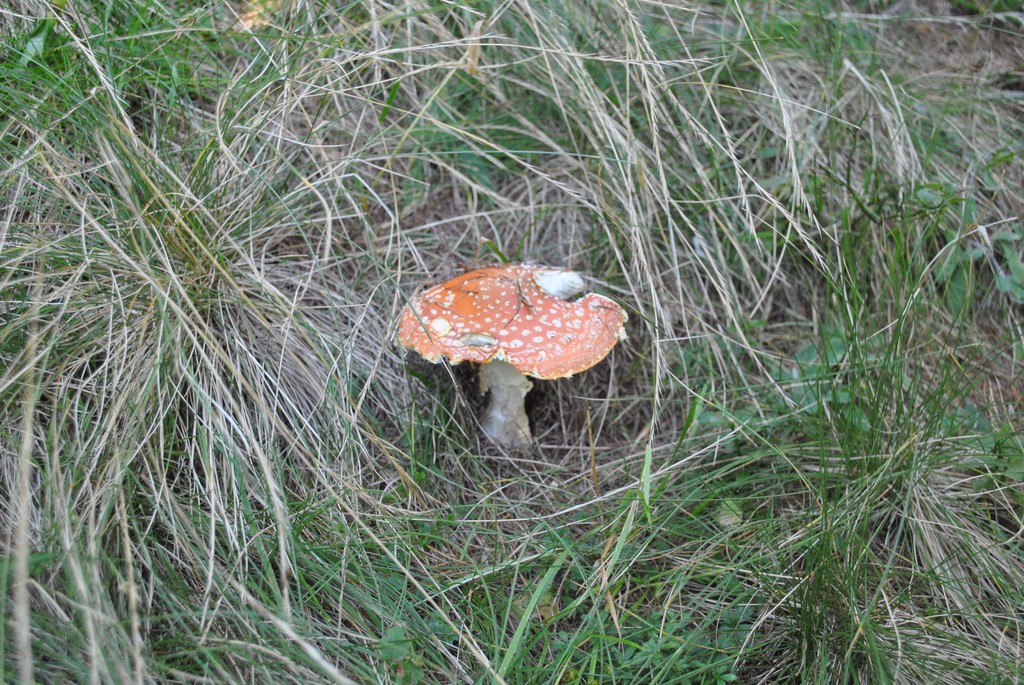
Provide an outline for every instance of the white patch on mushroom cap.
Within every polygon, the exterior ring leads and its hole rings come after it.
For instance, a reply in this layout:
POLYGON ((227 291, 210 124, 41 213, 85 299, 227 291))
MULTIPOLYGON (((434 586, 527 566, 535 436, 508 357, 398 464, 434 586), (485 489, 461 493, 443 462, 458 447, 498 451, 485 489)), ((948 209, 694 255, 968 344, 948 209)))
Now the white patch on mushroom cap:
POLYGON ((494 345, 497 341, 494 337, 486 333, 480 332, 475 332, 467 334, 461 338, 461 342, 466 345, 474 347, 486 347, 494 345))
POLYGON ((452 330, 452 326, 451 322, 444 318, 433 319, 429 324, 429 327, 432 333, 440 336, 444 336, 452 330))
POLYGON ((539 288, 551 296, 566 299, 581 292, 586 288, 582 277, 576 272, 554 269, 537 269, 532 278, 539 288))

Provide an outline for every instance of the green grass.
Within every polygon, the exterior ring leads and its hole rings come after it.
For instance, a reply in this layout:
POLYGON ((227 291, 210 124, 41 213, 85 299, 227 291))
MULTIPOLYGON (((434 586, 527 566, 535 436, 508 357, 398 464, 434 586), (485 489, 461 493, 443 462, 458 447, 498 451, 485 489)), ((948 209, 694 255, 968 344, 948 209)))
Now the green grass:
POLYGON ((0 13, 0 593, 3 682, 292 682, 648 684, 1012 682, 1023 680, 1024 372, 1021 67, 1024 25, 1005 3, 967 3, 951 16, 926 3, 653 3, 639 2, 307 3, 17 2, 0 13), (393 335, 399 311, 418 289, 500 256, 573 267, 629 310, 628 337, 600 366, 571 379, 540 383, 527 403, 538 445, 528 454, 506 454, 482 437, 474 369, 430 365, 399 350, 393 335), (265 21, 246 31, 238 16, 263 7, 265 21))

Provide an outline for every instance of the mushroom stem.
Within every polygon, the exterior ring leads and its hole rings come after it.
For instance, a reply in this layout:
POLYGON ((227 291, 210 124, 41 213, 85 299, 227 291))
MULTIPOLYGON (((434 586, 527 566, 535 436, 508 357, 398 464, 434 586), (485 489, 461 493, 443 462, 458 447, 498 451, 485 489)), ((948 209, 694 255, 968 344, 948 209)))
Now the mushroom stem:
POLYGON ((487 436, 502 446, 519 449, 527 447, 533 442, 525 409, 525 396, 533 386, 526 376, 510 364, 503 361, 493 360, 482 365, 480 371, 480 394, 490 392, 489 406, 482 423, 483 429, 487 436))

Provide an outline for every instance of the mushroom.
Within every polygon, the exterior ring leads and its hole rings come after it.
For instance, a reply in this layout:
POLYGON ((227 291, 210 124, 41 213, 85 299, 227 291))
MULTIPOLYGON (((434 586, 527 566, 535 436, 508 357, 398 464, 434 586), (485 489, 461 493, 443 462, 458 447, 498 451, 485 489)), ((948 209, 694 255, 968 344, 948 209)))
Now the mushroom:
POLYGON ((433 364, 445 357, 454 365, 466 361, 480 363, 480 394, 490 392, 490 403, 482 423, 485 434, 504 447, 523 448, 533 443, 525 408, 525 396, 533 386, 526 376, 547 380, 568 377, 599 363, 625 334, 624 327, 627 316, 623 309, 609 298, 591 293, 573 301, 568 300, 586 287, 580 274, 562 269, 526 264, 512 264, 480 268, 463 274, 443 284, 432 287, 412 299, 401 315, 397 337, 404 347, 413 349, 433 364))

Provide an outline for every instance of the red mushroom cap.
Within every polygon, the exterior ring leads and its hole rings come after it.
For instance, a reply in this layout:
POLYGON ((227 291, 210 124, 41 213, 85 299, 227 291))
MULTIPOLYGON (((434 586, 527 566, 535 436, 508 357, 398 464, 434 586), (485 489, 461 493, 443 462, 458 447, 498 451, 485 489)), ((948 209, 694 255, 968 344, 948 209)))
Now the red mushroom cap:
POLYGON ((485 363, 494 359, 505 361, 523 373, 541 379, 562 378, 586 370, 603 359, 619 339, 625 338, 624 327, 627 315, 618 304, 601 295, 589 294, 575 301, 569 301, 553 295, 538 285, 538 278, 545 279, 560 272, 580 283, 579 277, 570 272, 533 265, 512 264, 482 268, 468 272, 413 298, 403 312, 399 323, 398 338, 403 346, 414 349, 432 363, 445 356, 455 365, 464 361, 485 363))

